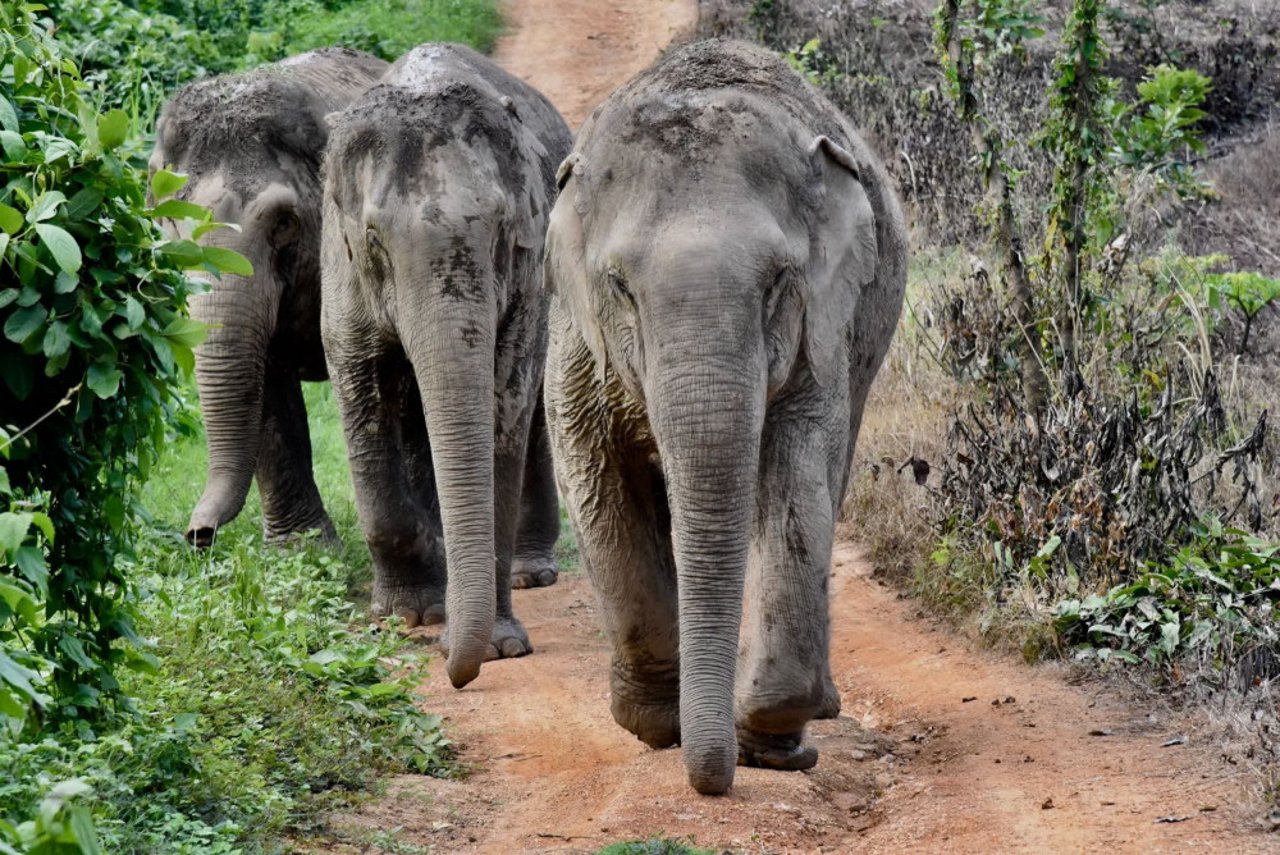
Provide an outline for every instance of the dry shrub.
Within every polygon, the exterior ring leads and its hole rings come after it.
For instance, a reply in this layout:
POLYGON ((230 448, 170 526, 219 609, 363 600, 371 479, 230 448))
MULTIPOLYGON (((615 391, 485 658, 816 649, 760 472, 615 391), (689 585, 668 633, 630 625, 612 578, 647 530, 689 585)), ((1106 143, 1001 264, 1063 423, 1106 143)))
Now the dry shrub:
POLYGON ((932 489, 938 482, 931 463, 942 459, 947 428, 953 411, 968 392, 942 369, 938 356, 940 334, 931 303, 961 261, 956 257, 922 256, 913 262, 906 303, 895 339, 869 395, 857 445, 849 489, 842 511, 837 536, 866 544, 876 573, 900 583, 909 582, 927 557, 936 540, 936 505, 932 489))

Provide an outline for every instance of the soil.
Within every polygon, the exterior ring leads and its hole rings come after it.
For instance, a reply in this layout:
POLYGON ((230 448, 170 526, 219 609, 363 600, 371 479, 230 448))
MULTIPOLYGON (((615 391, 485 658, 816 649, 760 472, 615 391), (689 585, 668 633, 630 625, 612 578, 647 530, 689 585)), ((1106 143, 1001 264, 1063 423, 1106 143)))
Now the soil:
MULTIPOLYGON (((439 657, 423 671, 423 707, 441 713, 467 773, 455 782, 406 775, 390 781, 385 795, 353 812, 333 817, 324 852, 593 852, 612 841, 667 836, 695 841, 697 845, 746 852, 1021 852, 1277 851, 1280 841, 1250 824, 1249 772, 1224 762, 1213 738, 1191 722, 1127 702, 1097 683, 1072 683, 1066 669, 1031 666, 981 650, 923 620, 911 603, 873 579, 856 546, 843 542, 834 555, 832 670, 845 702, 841 718, 810 725, 810 739, 821 754, 817 768, 801 774, 740 768, 730 796, 698 797, 686 784, 679 749, 652 751, 611 721, 608 696, 608 653, 589 582, 581 572, 566 572, 552 588, 516 591, 516 607, 536 650, 529 658, 489 662, 475 682, 460 692, 450 688, 439 657)), ((683 0, 512 0, 507 11, 515 31, 499 43, 497 59, 547 93, 576 128, 592 105, 654 58, 663 46, 693 25, 697 4, 683 0)), ((413 637, 434 646, 436 628, 418 628, 413 637)))

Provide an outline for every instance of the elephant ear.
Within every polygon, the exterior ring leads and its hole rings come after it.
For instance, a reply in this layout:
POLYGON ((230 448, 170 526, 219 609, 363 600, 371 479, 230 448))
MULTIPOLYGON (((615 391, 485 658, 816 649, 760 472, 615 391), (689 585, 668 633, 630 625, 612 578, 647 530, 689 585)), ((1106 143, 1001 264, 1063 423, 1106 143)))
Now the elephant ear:
POLYGON ((559 299, 570 314, 574 326, 581 335, 597 364, 602 383, 606 364, 606 351, 586 262, 580 196, 584 179, 585 164, 578 154, 572 154, 562 162, 557 172, 558 197, 551 213, 546 236, 544 266, 544 288, 559 299))
POLYGON ((809 146, 808 155, 814 162, 820 185, 816 193, 818 204, 812 227, 810 261, 807 271, 808 295, 805 319, 805 343, 808 360, 820 385, 828 388, 838 381, 836 373, 841 363, 840 351, 847 348, 846 333, 864 288, 875 280, 878 261, 878 244, 874 211, 860 178, 862 171, 852 155, 826 136, 820 136, 809 146))

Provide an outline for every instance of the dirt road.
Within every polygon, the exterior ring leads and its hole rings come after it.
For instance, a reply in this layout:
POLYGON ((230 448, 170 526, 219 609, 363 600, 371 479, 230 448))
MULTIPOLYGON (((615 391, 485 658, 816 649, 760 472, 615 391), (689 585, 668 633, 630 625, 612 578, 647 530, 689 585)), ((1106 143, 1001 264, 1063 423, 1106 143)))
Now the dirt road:
MULTIPOLYGON (((470 775, 455 783, 407 776, 393 781, 385 798, 333 821, 348 851, 590 852, 611 841, 666 835, 746 852, 1041 852, 1260 851, 1280 845, 1275 838, 1244 830, 1242 773, 1218 760, 1211 743, 1147 712, 1065 682, 1062 675, 974 651, 960 640, 924 625, 908 602, 871 580, 853 545, 837 549, 833 571, 833 673, 843 695, 845 712, 838 721, 814 723, 810 737, 822 754, 817 769, 797 775, 740 768, 731 796, 699 798, 686 786, 679 750, 651 751, 613 723, 608 710, 607 654, 588 581, 579 573, 565 574, 553 588, 516 592, 516 605, 537 650, 531 658, 485 664, 481 677, 461 693, 450 688, 438 659, 423 679, 424 706, 443 715, 470 775)), ((515 30, 498 48, 497 58, 547 92, 576 127, 599 98, 650 61, 674 34, 692 25, 695 3, 684 0, 531 0, 507 4, 515 30)))
POLYGON ((606 98, 615 88, 649 65, 672 40, 692 31, 697 19, 697 0, 504 0, 503 8, 510 32, 498 42, 494 57, 499 63, 549 96, 562 113, 575 131, 594 107, 606 98))
POLYGON ((442 713, 471 773, 459 783, 406 776, 393 781, 386 798, 336 822, 347 838, 369 840, 375 831, 396 828, 395 840, 449 853, 592 852, 610 841, 665 835, 747 852, 1252 852, 1276 846, 1275 837, 1246 830, 1239 808, 1246 781, 1192 733, 1112 699, 1066 684, 1056 669, 1036 669, 972 650, 952 636, 926 627, 894 593, 871 580, 853 546, 842 545, 834 559, 832 671, 843 693, 845 712, 838 721, 811 724, 811 737, 822 758, 813 772, 791 774, 739 768, 734 790, 725 798, 698 797, 687 788, 678 750, 651 751, 613 723, 608 710, 607 649, 598 628, 592 591, 582 574, 568 574, 553 588, 518 592, 517 606, 537 650, 532 658, 486 664, 480 678, 463 692, 451 690, 441 667, 432 667, 423 684, 427 707, 442 713))

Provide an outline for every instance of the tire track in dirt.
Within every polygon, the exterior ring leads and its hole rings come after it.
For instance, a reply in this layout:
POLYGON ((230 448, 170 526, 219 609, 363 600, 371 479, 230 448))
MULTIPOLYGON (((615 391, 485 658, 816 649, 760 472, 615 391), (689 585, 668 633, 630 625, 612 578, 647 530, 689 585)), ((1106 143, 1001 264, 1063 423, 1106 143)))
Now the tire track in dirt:
MULTIPOLYGON (((852 544, 840 544, 834 557, 832 671, 845 699, 841 719, 811 724, 809 737, 822 753, 816 769, 796 775, 739 768, 733 792, 722 799, 698 797, 687 787, 679 750, 651 751, 615 724, 608 711, 608 655, 588 580, 580 573, 564 574, 554 588, 516 591, 516 606, 537 652, 530 658, 487 663, 480 677, 462 692, 450 688, 439 657, 427 668, 421 689, 424 708, 440 713, 469 773, 458 782, 403 775, 391 780, 385 797, 331 820, 338 838, 354 842, 324 847, 329 852, 405 851, 410 844, 446 853, 591 852, 610 841, 664 834, 747 852, 1033 852, 1266 851, 1276 840, 1245 829, 1239 810, 1247 783, 1190 732, 1187 744, 1160 747, 1179 726, 1127 705, 1093 686, 1068 686, 1058 668, 1033 668, 981 651, 918 620, 908 602, 873 581, 852 544), (369 843, 388 831, 396 846, 369 843)), ((697 17, 693 0, 510 0, 505 6, 513 32, 499 42, 496 56, 505 66, 548 94, 574 127, 615 87, 643 68, 697 17)), ((419 628, 416 639, 434 647, 433 631, 419 628)))

